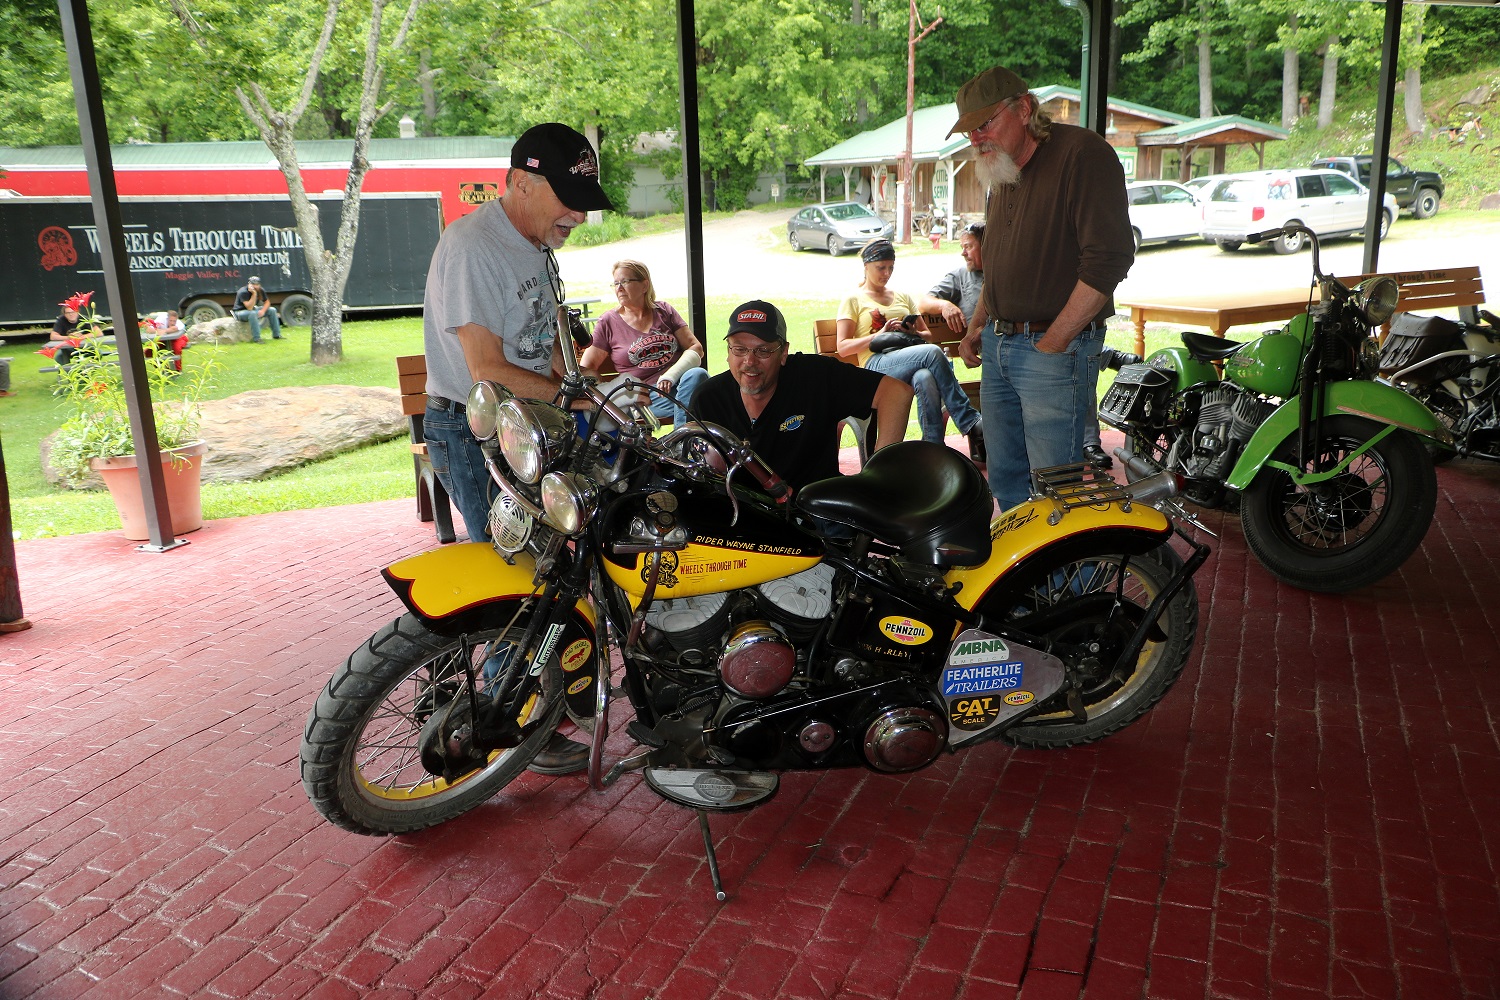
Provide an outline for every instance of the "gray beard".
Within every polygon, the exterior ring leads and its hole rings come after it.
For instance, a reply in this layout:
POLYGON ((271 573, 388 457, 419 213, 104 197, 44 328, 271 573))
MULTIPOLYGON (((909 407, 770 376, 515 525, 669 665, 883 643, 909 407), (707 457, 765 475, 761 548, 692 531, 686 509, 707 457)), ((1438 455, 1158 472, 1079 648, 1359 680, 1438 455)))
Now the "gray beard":
POLYGON ((982 185, 987 189, 1002 186, 1014 185, 1019 180, 1020 170, 1011 156, 1002 150, 997 149, 980 155, 975 162, 976 173, 982 185))

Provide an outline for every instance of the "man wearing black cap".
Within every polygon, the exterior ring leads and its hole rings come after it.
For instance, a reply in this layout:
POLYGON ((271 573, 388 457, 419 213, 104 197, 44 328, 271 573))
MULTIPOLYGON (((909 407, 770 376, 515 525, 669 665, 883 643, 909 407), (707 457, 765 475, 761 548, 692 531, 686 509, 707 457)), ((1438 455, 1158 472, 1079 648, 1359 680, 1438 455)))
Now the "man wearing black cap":
POLYGON ((277 308, 272 306, 258 276, 250 276, 247 284, 237 291, 231 311, 235 318, 247 323, 250 327, 252 343, 261 343, 261 321, 266 321, 270 328, 274 339, 283 339, 277 308))
POLYGON ((786 482, 797 490, 809 483, 838 475, 839 423, 843 418, 875 415, 877 448, 903 440, 913 394, 910 386, 893 378, 820 355, 790 354, 784 317, 772 303, 753 299, 732 311, 727 335, 728 370, 705 381, 693 399, 692 409, 700 419, 721 424, 746 440, 758 455, 786 482))
POLYGON ((1122 168, 1111 146, 1099 134, 1074 126, 1053 124, 1023 80, 1003 67, 992 67, 965 83, 956 97, 960 116, 950 133, 965 133, 976 151, 975 174, 990 189, 982 254, 983 292, 959 351, 970 365, 982 362, 981 403, 988 450, 988 478, 1003 510, 1029 496, 1029 470, 1081 460, 1084 428, 1091 416, 1105 321, 1114 311, 1112 291, 1128 272, 1135 256, 1122 168))
MULTIPOLYGON (((530 128, 514 142, 504 194, 447 227, 434 253, 426 285, 424 324, 428 404, 424 419, 424 437, 432 467, 460 511, 471 541, 487 541, 489 511, 497 490, 485 467, 483 453, 468 427, 464 404, 474 381, 493 380, 521 397, 550 400, 557 392, 563 368, 555 326, 560 284, 552 251, 561 246, 589 211, 613 208, 599 184, 598 157, 586 138, 565 124, 549 123, 530 128)), ((529 769, 546 774, 569 774, 586 766, 588 748, 556 734, 529 769)))

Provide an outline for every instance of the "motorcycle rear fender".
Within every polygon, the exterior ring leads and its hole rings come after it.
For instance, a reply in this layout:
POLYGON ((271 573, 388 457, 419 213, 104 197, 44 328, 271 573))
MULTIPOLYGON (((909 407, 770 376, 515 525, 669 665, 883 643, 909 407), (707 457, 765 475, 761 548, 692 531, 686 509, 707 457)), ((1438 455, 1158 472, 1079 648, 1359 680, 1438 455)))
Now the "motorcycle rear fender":
MULTIPOLYGON (((1423 403, 1385 383, 1358 380, 1333 382, 1325 386, 1323 416, 1352 415, 1406 430, 1448 446, 1452 444, 1451 434, 1423 403)), ((1299 422, 1299 397, 1294 396, 1286 401, 1254 432, 1226 481, 1229 487, 1236 490, 1245 490, 1267 460, 1285 441, 1297 433, 1299 422)))
POLYGON ((1166 516, 1145 504, 1133 504, 1128 511, 1118 502, 1098 507, 1079 507, 1066 511, 1054 526, 1048 519, 1059 507, 1050 499, 1030 500, 1001 514, 991 525, 992 555, 983 565, 953 569, 944 577, 949 586, 963 585, 953 598, 966 610, 973 611, 993 586, 1018 567, 1042 556, 1112 552, 1139 554, 1150 551, 1171 537, 1172 527, 1166 516))
MULTIPOLYGON (((439 635, 454 636, 505 626, 514 612, 513 603, 536 593, 534 559, 525 552, 515 555, 513 565, 503 560, 489 544, 465 543, 445 546, 396 562, 381 571, 384 578, 407 608, 426 627, 439 635)), ((568 713, 580 722, 593 716, 599 667, 595 641, 596 612, 586 599, 573 607, 553 645, 561 662, 568 713)))

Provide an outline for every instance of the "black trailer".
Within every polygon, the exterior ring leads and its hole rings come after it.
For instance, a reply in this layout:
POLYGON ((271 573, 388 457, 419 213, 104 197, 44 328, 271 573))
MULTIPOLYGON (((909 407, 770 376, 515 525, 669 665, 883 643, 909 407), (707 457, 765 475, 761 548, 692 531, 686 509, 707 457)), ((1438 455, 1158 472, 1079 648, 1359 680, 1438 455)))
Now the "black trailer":
MULTIPOLYGON (((176 308, 188 325, 225 315, 237 290, 257 275, 287 324, 307 325, 312 313, 311 282, 289 199, 284 196, 121 197, 126 247, 138 309, 143 313, 176 308)), ((0 325, 50 326, 60 313, 59 303, 75 292, 93 291, 100 316, 108 316, 96 226, 88 198, 0 198, 0 325)), ((367 193, 362 195, 359 233, 343 304, 346 310, 421 308, 430 259, 442 229, 442 203, 438 193, 367 193)), ((341 194, 312 195, 326 246, 333 247, 339 221, 341 194)))

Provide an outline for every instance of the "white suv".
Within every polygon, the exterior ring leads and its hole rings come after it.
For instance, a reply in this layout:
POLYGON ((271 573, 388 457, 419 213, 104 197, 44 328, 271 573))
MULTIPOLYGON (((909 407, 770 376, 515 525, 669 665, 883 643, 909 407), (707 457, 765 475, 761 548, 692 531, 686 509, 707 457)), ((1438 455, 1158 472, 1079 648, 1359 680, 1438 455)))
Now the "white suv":
MULTIPOLYGON (((1344 173, 1331 170, 1287 169, 1228 175, 1209 188, 1207 196, 1201 198, 1203 217, 1202 237, 1226 251, 1238 250, 1250 234, 1300 223, 1323 237, 1352 235, 1364 231, 1370 190, 1344 173)), ((1301 233, 1293 233, 1273 241, 1275 252, 1288 255, 1301 249, 1306 239, 1301 233)), ((1397 203, 1389 193, 1385 195, 1379 235, 1383 240, 1398 212, 1397 203)))

